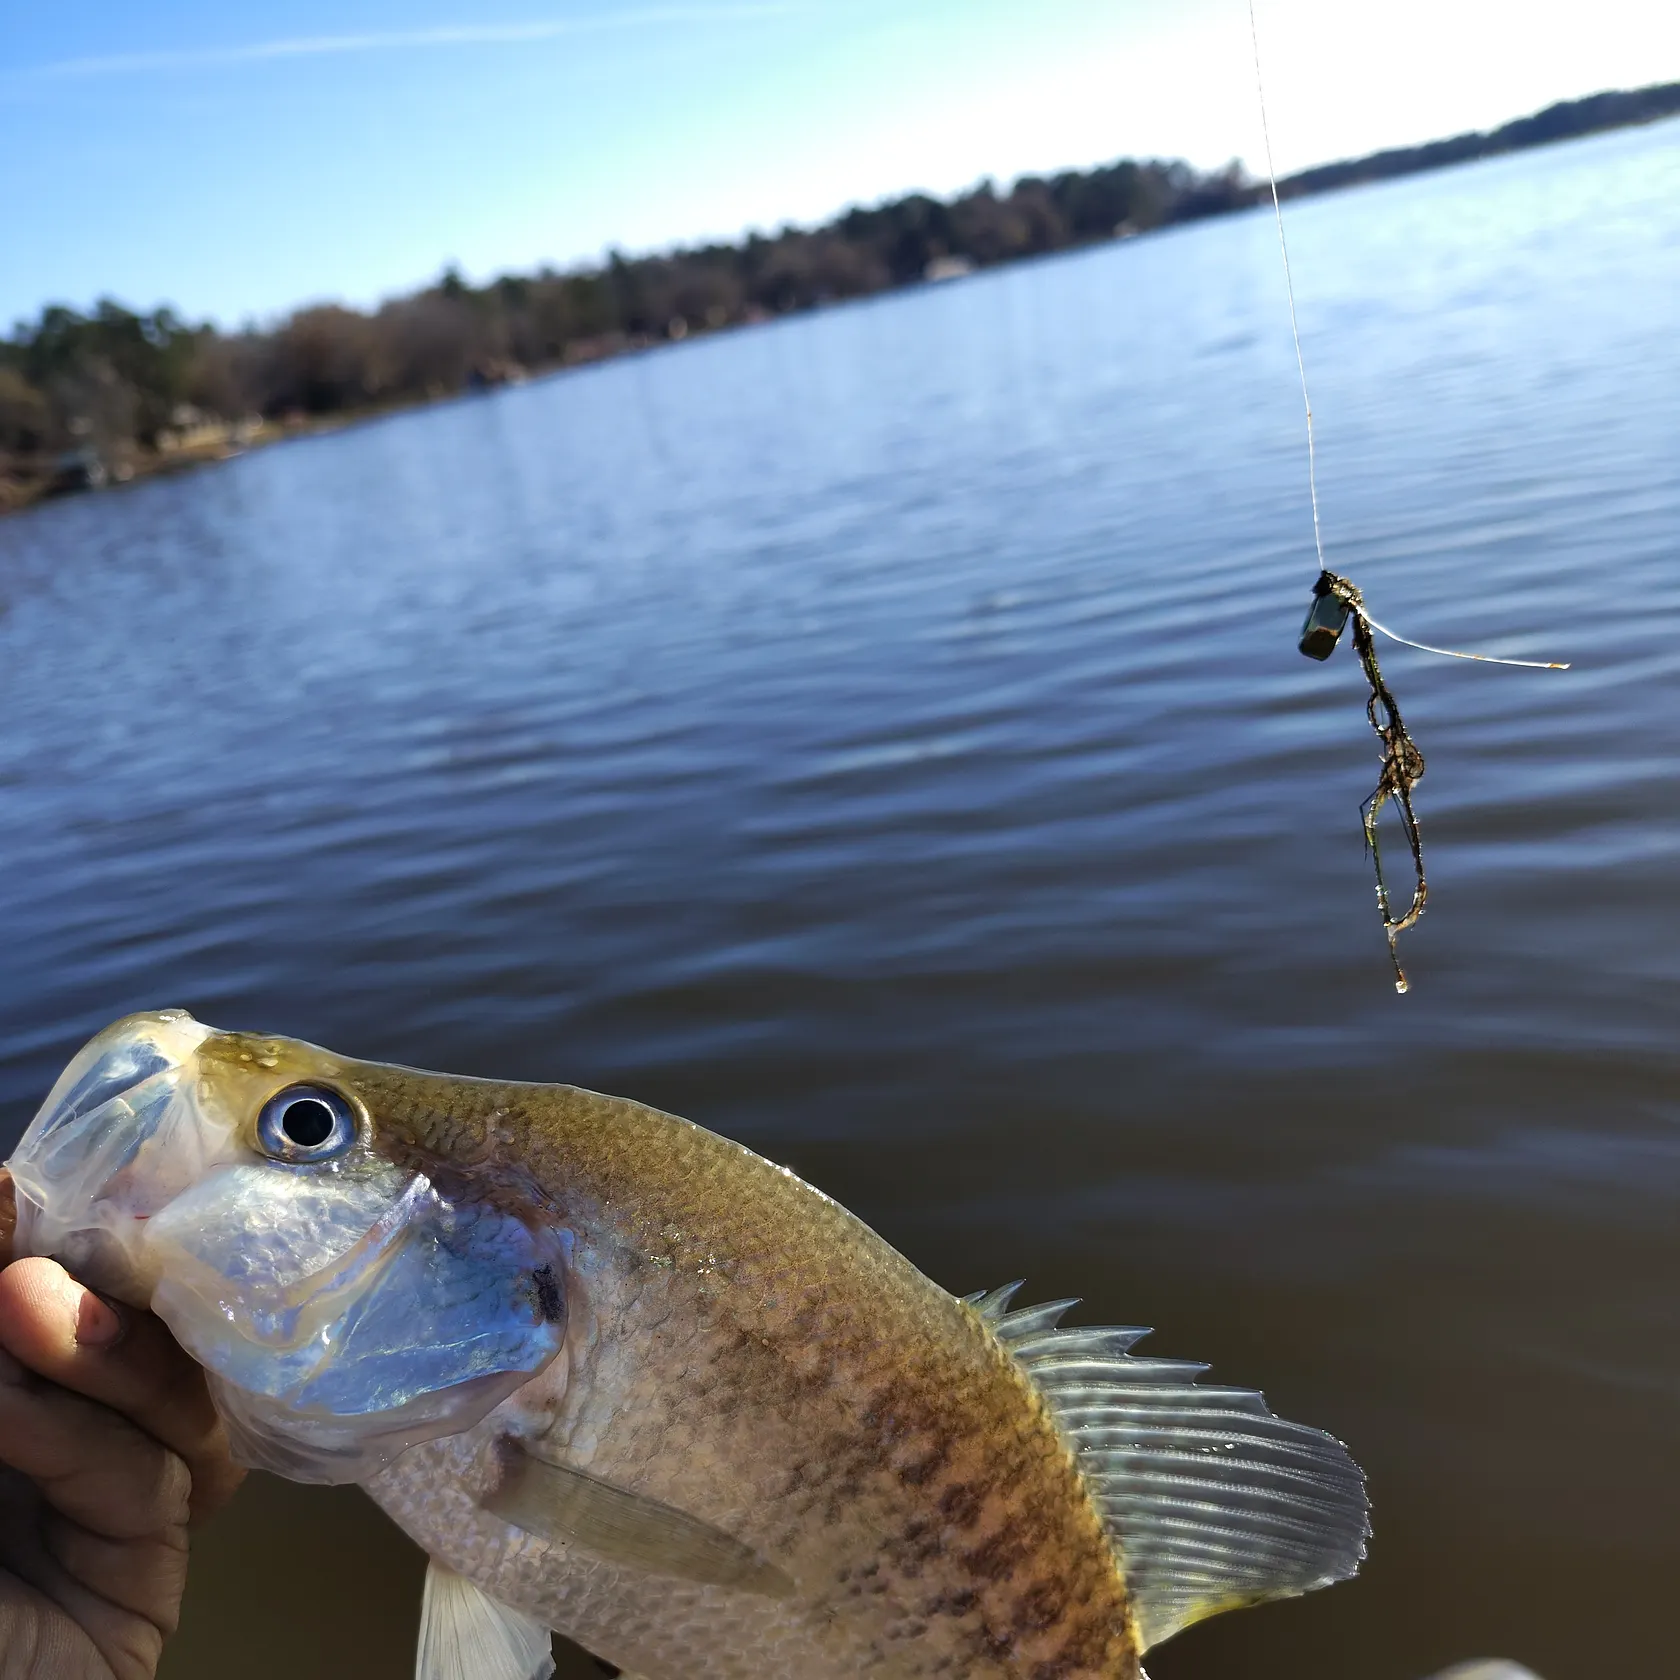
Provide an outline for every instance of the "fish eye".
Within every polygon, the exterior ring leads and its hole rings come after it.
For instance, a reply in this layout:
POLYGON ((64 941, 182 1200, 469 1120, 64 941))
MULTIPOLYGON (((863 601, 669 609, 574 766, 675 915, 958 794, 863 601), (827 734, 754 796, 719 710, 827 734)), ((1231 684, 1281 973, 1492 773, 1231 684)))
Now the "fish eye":
POLYGON ((290 1163, 311 1163, 335 1157, 349 1148, 357 1136, 356 1118, 347 1100, 335 1091, 315 1085, 295 1085, 282 1090, 266 1102, 257 1121, 258 1144, 271 1158, 290 1163))

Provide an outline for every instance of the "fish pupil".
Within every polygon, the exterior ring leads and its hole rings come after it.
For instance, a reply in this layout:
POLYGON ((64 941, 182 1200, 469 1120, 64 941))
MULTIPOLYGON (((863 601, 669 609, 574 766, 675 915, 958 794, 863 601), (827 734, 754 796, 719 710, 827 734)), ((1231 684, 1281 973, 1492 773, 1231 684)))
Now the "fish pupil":
POLYGON ((330 1108, 322 1101, 312 1098, 299 1098, 287 1106, 281 1123, 283 1132, 292 1143, 300 1147, 310 1148, 320 1145, 330 1137, 334 1129, 334 1117, 330 1108))

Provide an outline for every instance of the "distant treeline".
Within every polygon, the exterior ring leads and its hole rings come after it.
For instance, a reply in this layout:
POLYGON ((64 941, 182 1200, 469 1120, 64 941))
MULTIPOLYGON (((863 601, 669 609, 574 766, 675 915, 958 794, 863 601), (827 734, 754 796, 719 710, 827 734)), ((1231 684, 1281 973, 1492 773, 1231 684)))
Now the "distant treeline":
POLYGON ((1202 177, 1181 163, 1125 162, 1087 172, 1021 180, 1003 194, 987 183, 948 203, 922 194, 847 212, 826 226, 634 258, 614 253, 600 267, 504 277, 475 288, 455 274, 367 313, 331 304, 305 307, 270 329, 227 333, 182 321, 167 308, 140 316, 109 300, 87 315, 56 305, 0 343, 0 447, 16 455, 130 441, 148 450, 206 419, 319 417, 415 401, 652 342, 780 315, 917 281, 946 264, 985 266, 1226 209, 1248 201, 1249 187, 1236 171, 1202 177))
POLYGON ((1278 184, 1283 196, 1307 194, 1423 171, 1615 128, 1649 122, 1680 113, 1680 82, 1624 91, 1611 91, 1560 103, 1487 132, 1472 132, 1418 146, 1383 151, 1355 160, 1334 163, 1303 171, 1278 184))
MULTIPOLYGON (((870 208, 853 208, 822 227, 631 258, 614 252, 601 266, 501 278, 476 288, 451 271, 435 284, 367 313, 330 304, 305 307, 269 329, 228 332, 183 321, 167 308, 140 315, 107 299, 88 315, 56 304, 0 342, 0 507, 55 486, 68 487, 218 453, 263 433, 450 394, 650 344, 781 315, 927 280, 1247 207, 1262 190, 1236 167, 1204 175, 1180 162, 1123 161, 1089 171, 1023 178, 1002 192, 989 181, 947 202, 919 193, 870 208)), ((1321 191, 1680 112, 1680 83, 1571 101, 1496 130, 1309 170, 1279 184, 1286 196, 1321 191)))

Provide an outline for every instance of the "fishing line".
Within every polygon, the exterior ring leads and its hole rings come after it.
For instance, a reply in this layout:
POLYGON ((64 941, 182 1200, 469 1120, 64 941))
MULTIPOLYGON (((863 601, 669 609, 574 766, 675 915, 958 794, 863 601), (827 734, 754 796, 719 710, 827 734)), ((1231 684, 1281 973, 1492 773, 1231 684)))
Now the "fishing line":
POLYGON ((1528 669, 1567 670, 1571 668, 1570 663, 1518 659, 1470 652, 1457 651, 1422 643, 1403 636, 1378 622, 1361 608, 1362 615, 1371 627, 1399 644, 1432 654, 1459 659, 1528 669))
POLYGON ((1285 280, 1291 330, 1306 418, 1309 484, 1315 546, 1321 574, 1326 572, 1316 480, 1316 446, 1314 421, 1299 331, 1292 276, 1269 130, 1269 123, 1262 76, 1260 48, 1254 0, 1248 0, 1256 83, 1268 177, 1285 280))
POLYGON ((1365 713, 1383 746, 1378 785, 1361 806, 1366 848, 1373 861, 1378 906, 1393 966, 1397 993, 1406 994, 1410 985, 1397 952, 1397 935, 1415 924, 1424 911, 1428 891, 1420 829, 1412 803, 1412 790, 1425 772, 1425 759, 1409 734, 1379 666, 1373 630, 1402 645, 1436 655, 1510 667, 1568 670, 1567 663, 1515 659, 1443 648, 1409 639, 1376 621, 1367 611, 1360 591, 1348 579, 1330 571, 1325 559, 1316 476, 1316 438, 1265 98, 1255 0, 1248 0, 1254 67, 1268 178, 1286 287, 1290 324, 1306 420, 1309 491, 1319 576, 1298 647, 1303 654, 1322 661, 1330 657, 1350 616, 1353 621, 1353 643, 1370 690, 1365 713), (1394 802, 1414 863, 1415 885, 1408 908, 1396 917, 1382 866, 1377 821, 1384 806, 1394 802))

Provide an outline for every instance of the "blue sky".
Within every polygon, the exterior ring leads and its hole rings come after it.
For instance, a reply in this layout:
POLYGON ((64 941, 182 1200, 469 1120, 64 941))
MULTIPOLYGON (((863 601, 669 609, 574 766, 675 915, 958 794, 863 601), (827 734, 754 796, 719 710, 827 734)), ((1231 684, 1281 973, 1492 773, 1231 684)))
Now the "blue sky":
MULTIPOLYGON (((1139 154, 1184 156, 1201 165, 1261 157, 1245 0, 404 0, 229 5, 193 0, 56 5, 0 0, 0 156, 6 159, 6 215, 0 239, 0 324, 57 300, 84 306, 102 294, 232 323, 324 297, 365 304, 422 282, 453 261, 474 277, 593 258, 612 244, 633 250, 825 217, 848 203, 1139 154)), ((1274 141, 1281 169, 1488 124, 1601 87, 1680 79, 1680 9, 1634 0, 1552 9, 1506 0, 1412 0, 1403 8, 1336 0, 1258 0, 1274 141)))

